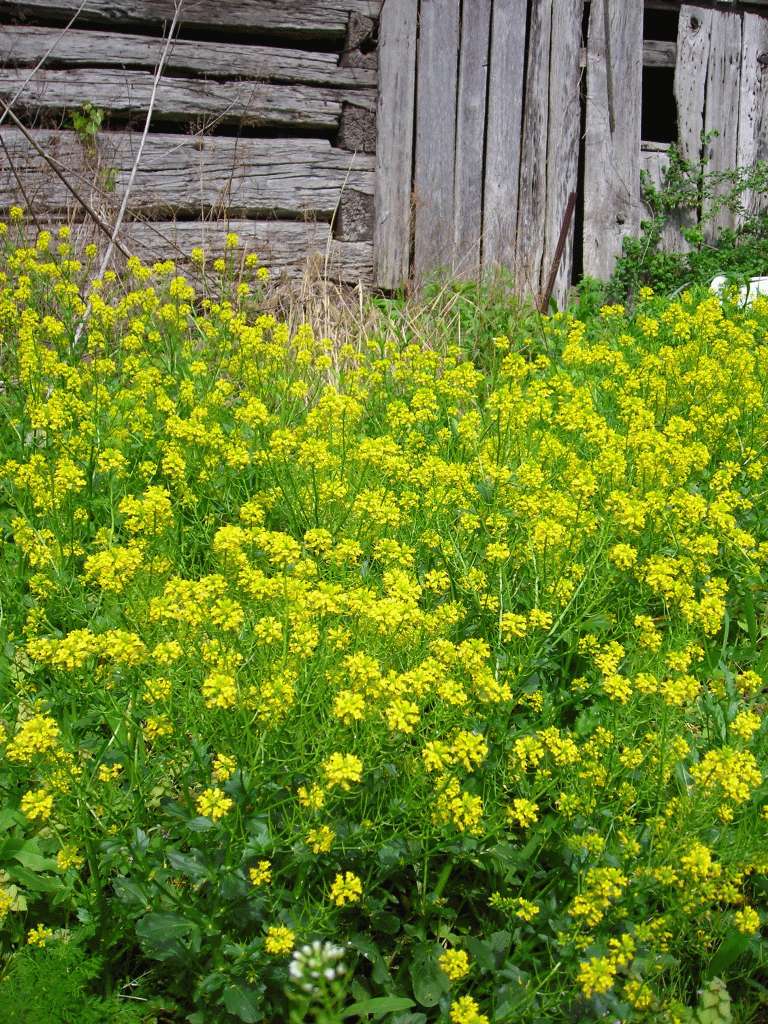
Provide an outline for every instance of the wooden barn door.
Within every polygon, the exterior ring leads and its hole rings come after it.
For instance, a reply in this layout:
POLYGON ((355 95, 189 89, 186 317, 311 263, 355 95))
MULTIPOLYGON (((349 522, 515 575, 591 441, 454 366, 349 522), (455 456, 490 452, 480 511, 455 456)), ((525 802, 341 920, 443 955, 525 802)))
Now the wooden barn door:
MULTIPOLYGON (((768 158, 768 17, 750 13, 739 13, 683 4, 680 14, 675 89, 678 112, 679 144, 684 158, 697 163, 702 155, 702 133, 717 132, 706 144, 707 171, 717 172, 750 165, 756 161, 768 158)), ((720 228, 736 226, 736 215, 727 209, 721 209, 715 218, 705 226, 705 237, 710 241, 720 228)), ((764 196, 747 196, 747 212, 756 212, 760 205, 765 206, 764 196)))

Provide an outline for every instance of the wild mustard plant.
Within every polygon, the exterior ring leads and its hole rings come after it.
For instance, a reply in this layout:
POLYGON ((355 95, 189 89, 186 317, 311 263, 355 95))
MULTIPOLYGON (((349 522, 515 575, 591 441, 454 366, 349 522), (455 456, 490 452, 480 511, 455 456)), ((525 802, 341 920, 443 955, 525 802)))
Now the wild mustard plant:
MULTIPOLYGON (((200 296, 172 264, 140 265, 90 284, 92 314, 79 337, 94 254, 75 255, 65 232, 23 245, 14 214, 0 274, 3 548, 0 907, 4 953, 41 934, 49 944, 80 920, 93 929, 93 950, 111 961, 110 978, 134 975, 178 1017, 192 1022, 297 1020, 324 984, 316 1019, 414 1008, 428 1021, 682 1021, 704 978, 717 972, 733 984, 764 969, 764 895, 768 870, 765 697, 768 440, 768 302, 742 310, 702 293, 667 302, 644 290, 634 316, 612 305, 587 322, 564 312, 542 322, 548 355, 522 353, 501 336, 481 367, 460 348, 367 338, 344 346, 258 311, 258 280, 221 299, 200 296)), ((230 238, 218 270, 195 253, 196 270, 229 275, 239 243, 230 238)))

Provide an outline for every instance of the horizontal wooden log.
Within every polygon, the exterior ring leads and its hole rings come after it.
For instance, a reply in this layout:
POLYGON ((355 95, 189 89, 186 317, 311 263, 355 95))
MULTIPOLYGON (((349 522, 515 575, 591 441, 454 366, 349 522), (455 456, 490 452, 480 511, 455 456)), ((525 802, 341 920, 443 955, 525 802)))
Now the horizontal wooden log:
MULTIPOLYGON (((339 88, 376 88, 376 72, 357 67, 340 67, 337 54, 266 46, 180 40, 176 39, 164 64, 168 71, 221 79, 252 78, 273 82, 324 85, 339 88)), ((60 30, 31 26, 4 26, 0 35, 0 66, 34 66, 50 51, 47 67, 110 67, 138 70, 155 70, 165 45, 163 39, 131 34, 72 29, 62 36, 60 30)))
MULTIPOLYGON (((342 110, 342 98, 353 97, 356 104, 374 109, 375 93, 372 89, 368 96, 346 90, 342 93, 322 87, 238 81, 216 82, 162 77, 157 89, 153 110, 153 120, 185 121, 202 116, 257 127, 289 127, 333 131, 337 130, 342 110)), ((24 70, 0 70, 0 98, 9 99, 18 94, 16 106, 32 111, 60 112, 75 109, 88 102, 111 113, 143 115, 148 109, 152 93, 154 76, 150 72, 95 69, 51 70, 41 69, 30 78, 24 70)))
MULTIPOLYGON (((228 252, 228 260, 247 281, 252 279, 254 272, 244 269, 244 257, 252 252, 258 256, 261 265, 269 268, 271 281, 293 280, 305 274, 350 284, 372 282, 373 253, 372 244, 339 241, 331 237, 330 226, 326 223, 284 221, 222 220, 196 221, 137 221, 124 223, 119 236, 127 250, 148 265, 170 259, 200 288, 205 289, 214 285, 219 273, 212 268, 212 261, 228 252), (205 252, 205 264, 202 271, 191 262, 191 252, 198 246, 205 252), (236 232, 240 244, 233 250, 226 250, 225 241, 228 232, 236 232)), ((39 219, 40 227, 54 231, 65 222, 70 227, 70 241, 78 252, 91 241, 103 248, 103 238, 90 222, 50 217, 39 219)), ((29 244, 33 244, 39 230, 31 224, 24 233, 29 244)))
MULTIPOLYGON (((677 44, 675 41, 643 40, 643 67, 664 67, 675 68, 677 59, 677 44)), ((583 46, 580 51, 580 67, 587 67, 587 50, 583 46)))
MULTIPOLYGON (((226 209, 234 216, 309 216, 330 220, 345 187, 372 195, 374 186, 374 157, 340 150, 321 139, 284 140, 149 134, 127 206, 129 214, 157 215, 163 211, 172 211, 178 216, 200 216, 202 211, 226 209)), ((93 149, 86 148, 74 132, 37 131, 32 134, 43 150, 61 164, 79 189, 88 193, 93 202, 117 206, 130 176, 138 141, 134 134, 101 132, 93 149)), ((0 208, 29 203, 42 214, 72 209, 72 196, 18 130, 3 127, 2 136, 14 170, 9 167, 5 150, 0 150, 0 208), (27 195, 26 202, 20 192, 17 176, 27 195)))
POLYGON ((294 222, 229 220, 216 222, 133 222, 125 225, 120 237, 129 250, 145 262, 171 258, 181 265, 187 264, 192 247, 201 246, 209 258, 223 255, 226 234, 233 231, 239 236, 241 249, 256 253, 273 277, 295 278, 307 272, 316 273, 334 280, 348 283, 371 282, 373 273, 373 248, 371 242, 344 242, 331 238, 328 224, 294 222))
MULTIPOLYGON (((269 33, 287 37, 341 39, 345 37, 350 13, 376 18, 380 12, 382 0, 231 0, 217 5, 207 0, 185 0, 180 21, 181 30, 217 28, 231 32, 254 35, 269 33)), ((163 23, 171 24, 175 7, 173 0, 85 0, 78 22, 107 25, 113 30, 133 26, 160 28, 163 23)), ((67 22, 81 5, 77 0, 0 0, 0 16, 15 20, 23 16, 67 22)))

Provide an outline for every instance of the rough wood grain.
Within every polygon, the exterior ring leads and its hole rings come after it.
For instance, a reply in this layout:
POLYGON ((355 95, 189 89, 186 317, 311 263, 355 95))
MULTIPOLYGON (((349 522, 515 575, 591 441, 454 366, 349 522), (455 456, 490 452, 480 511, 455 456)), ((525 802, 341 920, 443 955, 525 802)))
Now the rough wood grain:
POLYGON ((376 33, 376 24, 375 19, 352 13, 349 19, 346 38, 340 60, 340 65, 344 67, 354 67, 375 70, 377 66, 377 57, 375 41, 376 33))
POLYGON ((418 282, 438 270, 453 267, 453 212, 456 103, 459 41, 460 0, 421 0, 417 68, 417 93, 414 177, 415 209, 414 274, 418 282))
POLYGON ((678 115, 678 143, 683 159, 692 162, 700 161, 702 153, 701 136, 704 130, 704 115, 711 34, 712 10, 685 4, 681 8, 679 19, 677 48, 678 54, 674 82, 674 92, 678 115))
MULTIPOLYGON (((520 188, 516 234, 515 265, 516 287, 521 295, 538 296, 541 284, 541 270, 544 251, 544 230, 541 222, 546 203, 548 178, 547 151, 549 120, 549 87, 552 22, 552 0, 543 0, 532 6, 529 24, 527 66, 520 174, 520 188)), ((553 166, 552 174, 558 173, 553 166)))
MULTIPOLYGON (((286 140, 180 136, 151 133, 147 138, 143 156, 129 200, 128 213, 158 216, 168 210, 180 217, 201 215, 201 211, 228 209, 232 216, 306 216, 330 220, 345 187, 373 195, 374 158, 337 149, 324 140, 306 139, 286 140)), ((133 165, 137 140, 131 134, 104 132, 99 135, 95 153, 86 149, 74 133, 38 131, 33 134, 40 145, 66 168, 78 186, 91 181, 90 201, 116 207, 133 165), (105 171, 113 180, 113 191, 104 189, 105 171)), ((68 210, 72 198, 17 129, 2 128, 2 135, 15 169, 36 209, 44 213, 68 210)), ((4 151, 0 151, 0 209, 19 202, 19 188, 7 165, 4 151)))
POLYGON ((379 93, 378 98, 374 240, 377 284, 382 288, 395 289, 404 283, 409 273, 411 221, 411 193, 416 64, 417 6, 412 0, 386 0, 381 16, 379 30, 379 93))
POLYGON ((586 131, 585 149, 584 274, 601 278, 610 277, 616 257, 621 253, 623 236, 638 232, 640 217, 639 175, 641 119, 643 0, 626 0, 621 5, 611 2, 609 24, 611 67, 609 72, 604 23, 604 0, 592 0, 589 26, 586 131), (612 130, 610 110, 612 104, 615 121, 612 130))
POLYGON ((454 197, 454 241, 455 257, 454 268, 457 274, 468 277, 476 276, 480 267, 482 225, 483 167, 487 80, 489 55, 491 0, 477 0, 472 4, 463 4, 457 104, 454 197))
MULTIPOLYGON (((657 189, 662 188, 669 165, 669 143, 643 142, 641 146, 640 167, 657 189)), ((661 250, 667 252, 688 252, 691 248, 680 233, 683 228, 696 226, 696 211, 687 210, 669 215, 662 233, 660 244, 661 250)), ((653 211, 643 202, 642 217, 645 219, 653 216, 653 211)))
MULTIPOLYGON (((583 0, 553 0, 552 30, 549 87, 549 112, 546 168, 547 182, 544 224, 544 245, 542 269, 542 281, 546 280, 553 261, 570 193, 577 190, 581 118, 580 107, 580 85, 581 71, 577 56, 582 30, 583 0)), ((572 278, 575 223, 574 217, 568 236, 552 294, 560 308, 564 306, 572 278)))
POLYGON ((522 115, 523 70, 526 32, 527 0, 494 0, 493 4, 488 82, 483 229, 483 262, 486 267, 502 266, 511 267, 514 259, 519 187, 520 147, 522 115))
MULTIPOLYGON (((231 0, 217 5, 207 0, 185 0, 180 28, 204 29, 213 27, 239 33, 254 35, 269 33, 286 37, 342 39, 346 34, 350 12, 374 18, 379 16, 382 0, 231 0)), ((174 0, 86 0, 78 22, 107 25, 114 31, 126 26, 159 27, 163 22, 170 23, 174 13, 174 0)), ((79 0, 0 0, 0 16, 15 20, 27 16, 67 22, 80 6, 79 0)))
MULTIPOLYGON (((768 159, 768 67, 765 62, 768 58, 768 18, 745 13, 743 26, 737 152, 738 166, 752 166, 756 161, 768 159)), ((766 197, 749 191, 744 197, 745 213, 752 215, 765 208, 766 197)))
POLYGON ((374 201, 371 195, 347 188, 343 190, 334 221, 334 238, 346 241, 372 241, 373 233, 374 201))
MULTIPOLYGON (((347 91, 343 93, 321 87, 238 81, 223 82, 162 78, 158 86, 153 111, 154 120, 187 121, 201 116, 258 127, 288 126, 298 128, 334 130, 338 128, 343 98, 353 97, 360 106, 373 107, 375 94, 371 89, 368 95, 347 91)), ((154 77, 150 72, 96 69, 40 70, 28 80, 28 72, 20 70, 0 70, 0 98, 10 98, 20 90, 16 106, 31 110, 59 112, 77 109, 86 101, 115 114, 144 114, 149 106, 154 77)))
MULTIPOLYGON (((742 46, 742 22, 741 15, 729 12, 712 11, 710 48, 707 78, 704 126, 705 132, 716 130, 719 134, 708 143, 709 163, 707 169, 712 172, 727 171, 737 165, 740 80, 740 66, 742 46)), ((736 214, 726 209, 721 209, 713 219, 704 226, 705 238, 712 241, 720 229, 736 225, 736 214)), ((721 191, 727 191, 726 185, 721 191)))
MULTIPOLYGON (((337 54, 267 46, 181 40, 175 39, 165 64, 167 71, 222 79, 250 78, 287 84, 299 83, 331 86, 337 88, 376 88, 376 72, 365 69, 339 66, 337 54)), ((154 71, 165 45, 163 39, 133 34, 72 29, 62 37, 60 30, 28 26, 7 25, 0 31, 0 66, 34 66, 54 45, 47 67, 111 67, 138 70, 145 69, 154 71)))
MULTIPOLYGON (((255 252, 263 265, 268 266, 272 281, 291 280, 304 275, 352 284, 372 282, 372 243, 340 242, 330 237, 329 224, 296 222, 221 219, 197 221, 135 221, 124 224, 120 234, 127 248, 147 264, 162 260, 173 259, 181 271, 189 275, 191 280, 203 288, 211 288, 218 275, 209 265, 202 274, 190 265, 190 251, 196 247, 203 247, 208 261, 224 254, 226 233, 235 232, 241 242, 229 259, 239 262, 245 254, 255 252)), ((78 248, 92 241, 100 242, 89 223, 69 221, 72 240, 78 248)), ((62 222, 51 219, 44 223, 53 229, 62 222)), ((251 272, 245 270, 243 280, 251 280, 251 272)))
POLYGON ((354 152, 369 153, 373 154, 376 150, 376 115, 375 110, 368 107, 362 107, 354 103, 343 102, 336 142, 337 146, 354 152))
MULTIPOLYGON (((674 68, 677 60, 677 43, 673 41, 657 40, 650 40, 646 39, 643 43, 643 67, 663 67, 674 68)), ((586 47, 580 47, 580 66, 584 69, 587 65, 587 54, 586 47)))

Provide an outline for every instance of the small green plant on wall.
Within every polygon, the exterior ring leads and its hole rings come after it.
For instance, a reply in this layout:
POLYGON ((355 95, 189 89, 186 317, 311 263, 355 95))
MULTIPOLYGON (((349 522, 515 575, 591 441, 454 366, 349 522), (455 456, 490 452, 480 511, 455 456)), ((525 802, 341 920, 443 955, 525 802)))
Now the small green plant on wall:
POLYGON ((94 147, 96 137, 102 126, 104 115, 104 111, 87 101, 79 110, 73 112, 71 116, 72 126, 74 130, 84 144, 89 147, 94 147))

